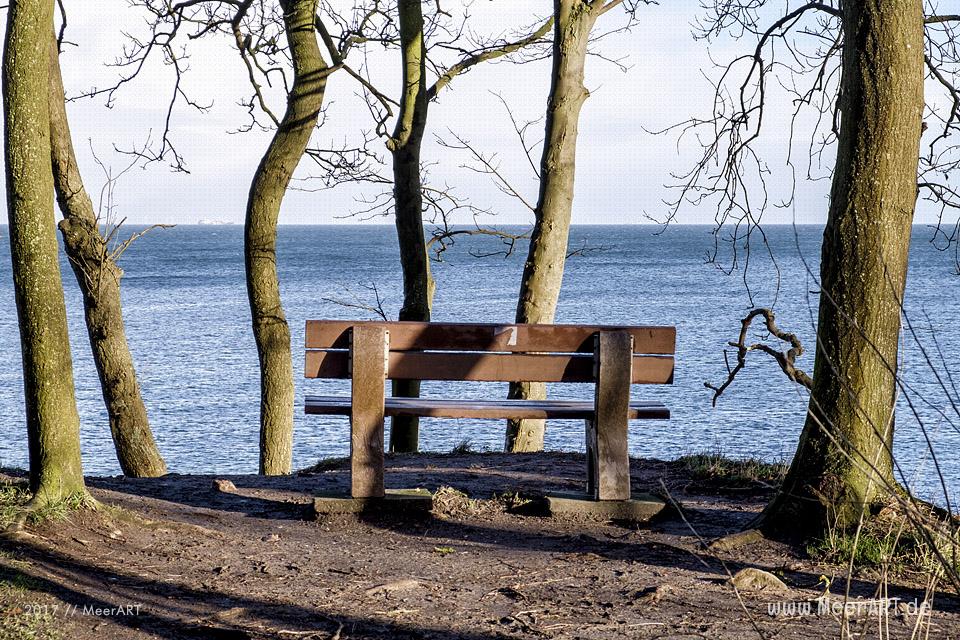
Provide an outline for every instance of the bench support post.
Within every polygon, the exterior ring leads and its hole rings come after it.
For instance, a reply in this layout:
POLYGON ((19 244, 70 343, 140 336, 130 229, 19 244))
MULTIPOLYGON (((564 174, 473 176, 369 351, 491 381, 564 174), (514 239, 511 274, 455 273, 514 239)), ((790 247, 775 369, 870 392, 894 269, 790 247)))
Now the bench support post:
POLYGON ((385 496, 384 478, 384 401, 389 335, 385 327, 359 325, 352 329, 350 366, 351 370, 351 495, 355 498, 381 498, 385 496))
POLYGON ((587 493, 593 501, 597 499, 598 478, 597 453, 597 439, 596 422, 593 418, 585 420, 587 477, 587 493))
POLYGON ((628 421, 632 368, 633 337, 628 333, 623 331, 602 331, 597 334, 595 353, 596 378, 595 401, 595 420, 587 424, 588 491, 594 500, 629 500, 631 495, 628 447, 628 421))

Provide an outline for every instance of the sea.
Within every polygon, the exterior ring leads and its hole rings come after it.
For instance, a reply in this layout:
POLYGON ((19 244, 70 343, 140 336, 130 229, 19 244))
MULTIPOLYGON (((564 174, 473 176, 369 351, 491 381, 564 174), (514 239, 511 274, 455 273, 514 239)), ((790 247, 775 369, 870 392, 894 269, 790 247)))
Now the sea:
MULTIPOLYGON (((656 226, 573 226, 556 321, 574 323, 666 325, 677 326, 677 365, 674 385, 634 385, 633 399, 662 401, 672 409, 671 420, 633 422, 630 431, 631 455, 664 459, 705 452, 788 462, 795 449, 806 411, 807 393, 787 379, 770 357, 750 352, 745 369, 715 404, 706 383, 721 384, 736 360, 728 342, 737 338, 741 319, 754 305, 774 308, 780 328, 796 333, 808 350, 796 364, 812 373, 818 294, 818 268, 822 228, 815 226, 769 226, 751 236, 748 246, 706 226, 656 226)), ((259 400, 258 364, 244 282, 242 226, 205 224, 153 229, 131 244, 121 256, 123 305, 127 334, 156 440, 171 472, 236 474, 257 472, 259 400)), ((392 225, 326 226, 280 226, 278 234, 278 265, 284 306, 291 329, 297 397, 294 443, 295 469, 349 453, 349 435, 346 417, 303 415, 303 393, 349 393, 346 381, 305 381, 301 376, 305 319, 374 319, 379 309, 394 319, 402 301, 397 239, 392 225)), ((930 227, 915 226, 912 240, 896 430, 897 475, 918 494, 943 504, 960 490, 960 419, 957 386, 960 376, 960 284, 954 247, 944 248, 930 227)), ((438 321, 512 322, 526 247, 487 236, 459 236, 432 266, 437 284, 433 318, 438 321)), ((65 258, 61 262, 69 323, 85 473, 92 475, 120 474, 84 325, 81 297, 65 258)), ((0 465, 23 468, 28 465, 19 340, 6 226, 0 231, 0 465)), ((423 419, 421 449, 446 452, 463 443, 478 451, 502 449, 505 427, 498 421, 423 419)), ((584 451, 584 424, 578 421, 551 421, 545 445, 551 450, 584 451)), ((424 394, 496 398, 504 395, 505 384, 425 383, 424 394)), ((589 385, 553 385, 554 397, 592 397, 589 385)), ((120 241, 145 228, 124 225, 115 236, 120 241)))

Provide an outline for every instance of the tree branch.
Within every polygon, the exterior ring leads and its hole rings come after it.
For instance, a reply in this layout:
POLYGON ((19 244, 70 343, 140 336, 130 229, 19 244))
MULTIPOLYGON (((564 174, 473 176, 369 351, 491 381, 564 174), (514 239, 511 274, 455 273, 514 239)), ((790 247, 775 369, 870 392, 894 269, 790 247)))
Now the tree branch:
POLYGON ((773 357, 790 380, 799 384, 808 389, 812 388, 813 380, 807 373, 795 367, 795 359, 803 354, 804 349, 799 339, 795 334, 783 331, 776 326, 774 312, 767 308, 758 308, 751 311, 746 317, 741 320, 741 330, 737 341, 728 343, 730 347, 737 347, 737 365, 731 369, 728 362, 728 377, 721 385, 715 386, 708 382, 703 383, 705 387, 714 391, 712 403, 715 407, 720 396, 733 381, 737 375, 745 366, 747 353, 751 351, 761 351, 773 357), (746 344, 747 334, 752 322, 758 316, 764 316, 767 331, 775 337, 790 344, 791 348, 785 352, 776 351, 764 343, 746 344))
POLYGON ((483 49, 467 56, 440 74, 439 78, 427 91, 428 100, 433 100, 441 90, 457 76, 467 71, 472 67, 480 63, 507 55, 543 39, 551 30, 553 23, 552 15, 536 30, 527 36, 519 40, 494 47, 483 49))

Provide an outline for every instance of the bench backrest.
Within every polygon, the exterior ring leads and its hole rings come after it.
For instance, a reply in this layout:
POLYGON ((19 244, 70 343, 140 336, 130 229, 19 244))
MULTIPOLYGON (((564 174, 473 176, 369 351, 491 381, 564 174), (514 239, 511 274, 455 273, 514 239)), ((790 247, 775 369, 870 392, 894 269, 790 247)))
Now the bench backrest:
POLYGON ((364 332, 385 330, 387 334, 384 356, 387 362, 387 377, 391 379, 526 382, 595 382, 597 377, 596 357, 599 332, 626 333, 632 338, 631 382, 635 384, 670 384, 673 380, 676 331, 674 327, 642 326, 532 325, 523 324, 507 325, 488 324, 321 320, 309 320, 306 324, 305 344, 306 348, 305 378, 351 378, 350 356, 354 330, 364 332))

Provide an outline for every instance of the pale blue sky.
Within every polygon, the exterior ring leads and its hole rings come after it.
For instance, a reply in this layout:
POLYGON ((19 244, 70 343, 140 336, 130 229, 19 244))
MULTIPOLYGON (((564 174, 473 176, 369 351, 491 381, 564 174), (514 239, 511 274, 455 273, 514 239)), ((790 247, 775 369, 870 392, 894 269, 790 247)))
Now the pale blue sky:
MULTIPOLYGON (((598 57, 589 60, 586 84, 592 94, 582 112, 574 223, 641 223, 666 214, 664 183, 674 182, 669 174, 689 169, 697 146, 690 140, 678 147, 675 135, 654 136, 644 130, 657 130, 693 116, 709 116, 711 86, 703 74, 714 74, 705 42, 692 39, 691 24, 701 10, 697 0, 681 0, 640 8, 640 22, 628 33, 615 34, 602 43, 602 53, 632 65, 626 73, 598 57)), ((116 184, 116 213, 131 223, 193 223, 203 218, 242 222, 249 181, 271 136, 265 133, 227 134, 245 121, 245 110, 236 103, 248 93, 242 63, 227 39, 191 44, 191 70, 184 85, 194 100, 215 105, 203 115, 182 106, 175 112, 172 137, 192 173, 178 175, 160 163, 129 172, 116 184)), ((504 172, 530 200, 535 200, 537 188, 503 108, 491 91, 502 93, 522 120, 540 117, 547 97, 549 61, 526 65, 488 64, 458 79, 431 109, 430 131, 441 135, 452 129, 484 151, 498 153, 504 172)), ((69 104, 74 138, 88 190, 96 194, 104 180, 90 149, 116 172, 128 162, 111 148, 142 145, 151 129, 155 137, 161 128, 173 76, 156 59, 143 76, 120 91, 114 108, 106 109, 101 98, 69 104)), ((143 33, 142 16, 124 0, 104 0, 70 6, 68 38, 80 46, 68 48, 62 62, 68 95, 112 81, 118 70, 107 66, 124 46, 123 31, 143 33)), ((430 172, 437 183, 448 183, 475 204, 496 210, 498 224, 527 222, 531 214, 518 203, 501 195, 488 178, 458 168, 467 158, 430 142, 424 148, 424 159, 437 162, 430 172)), ((327 94, 328 120, 313 136, 316 144, 355 139, 357 132, 371 126, 355 82, 340 72, 331 77, 327 94)), ((333 191, 288 193, 280 218, 284 224, 355 222, 341 217, 360 208, 357 189, 344 188, 333 191)), ((547 1, 509 2, 493 0, 473 4, 475 30, 493 35, 547 14, 553 4, 547 1)), ((772 201, 780 200, 790 192, 791 182, 785 161, 789 104, 769 113, 763 143, 758 146, 769 164, 772 201)), ((798 184, 796 205, 787 209, 772 208, 764 215, 767 222, 819 222, 825 218, 827 181, 798 184)), ((400 83, 395 54, 369 58, 378 84, 395 95, 400 83)), ((722 42, 713 44, 713 60, 723 61, 750 48, 753 44, 722 42)), ((711 223, 713 209, 685 206, 677 219, 686 223, 711 223)), ((602 17, 598 30, 620 26, 624 18, 612 12, 602 17)), ((272 94, 274 108, 282 112, 283 96, 272 94)), ((310 173, 309 161, 303 161, 300 174, 310 173)))

